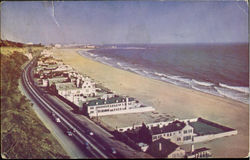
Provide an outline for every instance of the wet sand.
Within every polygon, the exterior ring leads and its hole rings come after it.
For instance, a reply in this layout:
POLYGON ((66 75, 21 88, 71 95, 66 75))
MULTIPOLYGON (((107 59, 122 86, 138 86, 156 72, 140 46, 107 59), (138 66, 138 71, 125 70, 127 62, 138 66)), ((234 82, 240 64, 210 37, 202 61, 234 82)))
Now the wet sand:
POLYGON ((65 63, 70 65, 80 73, 82 74, 86 74, 95 80, 118 94, 127 95, 134 97, 144 104, 152 106, 156 109, 155 113, 150 112, 144 113, 117 115, 99 117, 103 124, 113 128, 120 127, 130 126, 134 124, 139 124, 143 122, 150 122, 170 119, 175 117, 182 119, 201 117, 220 124, 233 128, 238 130, 238 135, 229 137, 226 137, 204 143, 196 144, 194 148, 201 147, 210 147, 214 157, 246 157, 249 151, 249 108, 247 104, 235 101, 227 98, 219 97, 193 90, 176 86, 171 84, 148 78, 126 71, 109 66, 84 57, 78 54, 76 49, 53 49, 54 55, 57 58, 62 59, 65 63))

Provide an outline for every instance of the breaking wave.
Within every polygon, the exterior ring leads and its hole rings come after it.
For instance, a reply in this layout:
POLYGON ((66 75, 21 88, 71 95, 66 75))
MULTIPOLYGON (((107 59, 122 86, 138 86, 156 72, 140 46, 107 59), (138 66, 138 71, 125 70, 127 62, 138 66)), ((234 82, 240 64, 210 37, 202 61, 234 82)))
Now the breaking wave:
POLYGON ((102 63, 108 65, 115 67, 132 72, 147 77, 158 80, 173 84, 179 86, 188 88, 200 91, 206 93, 218 96, 225 97, 242 102, 248 104, 249 104, 249 87, 237 86, 231 86, 223 83, 215 84, 211 82, 198 80, 193 78, 188 78, 183 76, 175 75, 171 75, 166 73, 162 73, 146 66, 140 66, 136 64, 130 64, 130 63, 119 60, 119 61, 114 58, 109 57, 101 56, 88 52, 84 51, 80 51, 79 54, 86 57, 102 63))
POLYGON ((230 89, 235 90, 240 92, 249 93, 249 87, 234 86, 230 86, 225 84, 219 83, 219 86, 230 89))
POLYGON ((213 83, 207 82, 203 82, 192 79, 192 82, 197 84, 200 85, 209 87, 210 86, 215 85, 213 83))

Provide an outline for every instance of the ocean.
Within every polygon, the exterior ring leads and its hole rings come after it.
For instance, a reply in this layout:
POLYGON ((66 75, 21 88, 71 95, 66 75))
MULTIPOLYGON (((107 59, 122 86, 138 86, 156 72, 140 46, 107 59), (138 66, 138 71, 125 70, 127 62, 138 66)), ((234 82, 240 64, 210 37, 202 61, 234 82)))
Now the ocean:
POLYGON ((248 44, 170 44, 143 44, 139 45, 131 44, 121 45, 104 45, 94 50, 80 52, 81 55, 99 62, 144 76, 180 86, 219 96, 225 97, 249 104, 249 61, 248 44))

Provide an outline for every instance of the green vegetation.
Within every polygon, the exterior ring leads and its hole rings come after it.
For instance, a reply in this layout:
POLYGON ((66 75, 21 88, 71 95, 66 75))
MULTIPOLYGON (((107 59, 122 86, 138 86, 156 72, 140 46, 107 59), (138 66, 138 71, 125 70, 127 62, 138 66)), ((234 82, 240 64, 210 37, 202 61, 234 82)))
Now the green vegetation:
POLYGON ((42 45, 40 44, 24 44, 19 42, 15 42, 7 40, 0 40, 0 46, 9 47, 18 47, 19 48, 31 46, 29 47, 42 47, 42 45))
MULTIPOLYGON (((1 47, 1 114, 1 154, 8 158, 19 159, 27 159, 37 158, 41 159, 64 158, 69 158, 58 142, 55 139, 47 128, 43 124, 32 109, 32 105, 29 100, 27 100, 25 96, 23 96, 18 88, 18 79, 20 79, 22 72, 21 66, 26 62, 27 62, 28 58, 24 56, 24 52, 19 52, 16 50, 27 50, 23 48, 16 48, 16 46, 9 50, 5 48, 5 53, 2 52, 4 47, 1 47)), ((29 51, 34 54, 40 50, 36 48, 29 47, 29 51)))
POLYGON ((136 150, 141 151, 140 147, 136 144, 141 142, 145 143, 149 145, 152 143, 152 136, 150 131, 144 123, 142 123, 142 127, 133 129, 132 127, 131 131, 129 128, 128 130, 124 132, 120 132, 117 130, 112 131, 114 132, 110 132, 119 140, 130 146, 132 148, 136 150))

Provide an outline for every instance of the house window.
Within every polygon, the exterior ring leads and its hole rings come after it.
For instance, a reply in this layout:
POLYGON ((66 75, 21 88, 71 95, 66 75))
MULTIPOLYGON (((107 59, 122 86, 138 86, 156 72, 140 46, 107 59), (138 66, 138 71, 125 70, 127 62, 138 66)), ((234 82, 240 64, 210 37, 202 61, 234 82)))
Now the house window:
POLYGON ((185 141, 192 139, 191 138, 191 136, 184 136, 183 139, 185 141))
POLYGON ((177 141, 181 141, 181 138, 179 137, 178 136, 177 141))
POLYGON ((187 130, 182 131, 184 132, 185 135, 187 132, 187 130))
POLYGON ((90 111, 90 113, 94 113, 94 111, 90 111))

